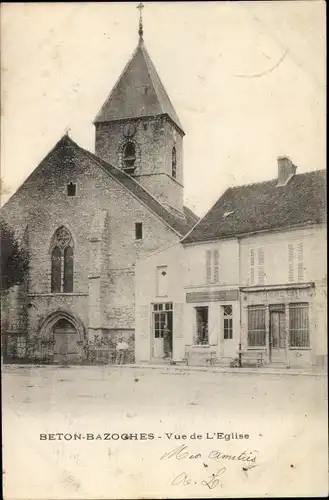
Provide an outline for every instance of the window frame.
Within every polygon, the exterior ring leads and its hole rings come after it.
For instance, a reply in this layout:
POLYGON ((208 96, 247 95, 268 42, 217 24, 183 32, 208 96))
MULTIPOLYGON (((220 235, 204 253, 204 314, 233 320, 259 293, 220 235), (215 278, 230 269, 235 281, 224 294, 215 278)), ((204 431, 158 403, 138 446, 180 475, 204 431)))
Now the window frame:
POLYGON ((70 181, 66 186, 66 194, 68 198, 73 198, 77 196, 77 184, 70 181), (70 188, 74 188, 74 194, 69 194, 69 190, 70 188))
POLYGON ((141 222, 135 222, 135 241, 139 241, 143 240, 143 223, 141 222))
POLYGON ((257 304, 259 305, 251 305, 247 307, 247 339, 248 349, 257 349, 262 348, 262 349, 266 348, 266 341, 267 343, 266 337, 267 333, 266 332, 266 309, 265 305, 257 304), (261 321, 256 317, 259 321, 255 321, 255 325, 259 326, 259 323, 262 323, 261 328, 250 328, 251 318, 250 312, 262 312, 261 321), (250 343, 250 334, 254 334, 256 338, 260 338, 261 334, 263 337, 263 343, 250 343))
POLYGON ((266 263, 265 248, 262 246, 259 247, 257 246, 255 247, 249 248, 248 260, 249 274, 249 285, 252 286, 258 286, 256 285, 262 286, 266 285, 266 273, 265 269, 266 267, 266 263))
POLYGON ((231 304, 225 304, 221 306, 222 312, 222 318, 223 338, 225 340, 232 340, 233 338, 233 305, 231 304), (227 314, 224 309, 228 307, 232 308, 230 314, 227 314), (228 322, 228 326, 224 325, 228 322))
POLYGON ((171 173, 172 178, 177 179, 177 150, 175 146, 173 146, 172 150, 171 173))
POLYGON ((206 284, 211 285, 217 285, 220 281, 220 277, 219 273, 220 269, 219 256, 219 251, 218 247, 213 249, 207 249, 206 252, 205 262, 206 272, 206 284))
POLYGON ((289 314, 289 349, 296 350, 307 350, 311 349, 310 323, 310 304, 307 302, 293 302, 288 304, 289 314), (302 337, 306 333, 307 342, 300 345, 296 345, 296 341, 292 342, 292 332, 298 336, 301 332, 302 337), (304 318, 300 317, 300 318, 293 317, 292 311, 298 312, 296 311, 300 310, 307 313, 304 318), (292 328, 292 323, 297 321, 301 326, 300 328, 292 328), (307 322, 306 328, 301 325, 303 325, 303 320, 307 322))
POLYGON ((123 170, 126 171, 132 171, 136 169, 136 159, 137 161, 136 147, 134 143, 130 140, 126 142, 125 143, 122 150, 122 158, 123 170), (128 156, 127 154, 127 150, 130 146, 131 147, 134 153, 128 156))
POLYGON ((54 232, 50 248, 50 266, 51 270, 50 275, 50 292, 53 294, 65 294, 74 293, 74 279, 75 257, 75 252, 74 243, 71 232, 64 226, 60 226, 54 232), (54 253, 58 248, 59 254, 57 257, 57 271, 54 267, 54 253), (70 249, 70 255, 67 254, 70 249), (57 274, 57 278, 55 275, 55 270, 57 274))

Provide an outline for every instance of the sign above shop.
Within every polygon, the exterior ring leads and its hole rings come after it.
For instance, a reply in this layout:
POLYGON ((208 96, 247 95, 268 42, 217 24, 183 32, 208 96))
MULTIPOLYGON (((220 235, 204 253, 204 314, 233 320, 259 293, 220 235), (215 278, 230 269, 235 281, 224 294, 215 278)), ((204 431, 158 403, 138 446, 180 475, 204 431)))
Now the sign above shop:
POLYGON ((186 302, 189 303, 211 302, 220 301, 229 301, 229 302, 238 300, 239 291, 236 289, 231 290, 207 291, 186 293, 186 302))

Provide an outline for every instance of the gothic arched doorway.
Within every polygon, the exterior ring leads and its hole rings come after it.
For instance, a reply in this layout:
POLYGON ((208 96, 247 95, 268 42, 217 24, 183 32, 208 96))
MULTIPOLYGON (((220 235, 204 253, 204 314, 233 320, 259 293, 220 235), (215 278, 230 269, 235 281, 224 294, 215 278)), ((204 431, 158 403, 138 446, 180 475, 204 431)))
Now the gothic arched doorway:
POLYGON ((70 321, 65 318, 61 318, 54 324, 52 328, 52 332, 54 340, 54 361, 68 361, 79 357, 78 337, 76 328, 70 321))

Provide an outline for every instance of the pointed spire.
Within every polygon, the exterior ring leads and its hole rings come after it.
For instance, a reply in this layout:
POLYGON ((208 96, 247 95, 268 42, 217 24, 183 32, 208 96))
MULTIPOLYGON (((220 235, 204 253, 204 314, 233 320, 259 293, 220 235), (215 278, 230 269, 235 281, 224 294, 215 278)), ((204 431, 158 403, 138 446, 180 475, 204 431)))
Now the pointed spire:
POLYGON ((139 28, 138 32, 139 36, 139 42, 142 42, 143 40, 143 23, 142 14, 142 10, 144 7, 143 3, 142 2, 136 7, 138 8, 140 12, 139 23, 139 28))

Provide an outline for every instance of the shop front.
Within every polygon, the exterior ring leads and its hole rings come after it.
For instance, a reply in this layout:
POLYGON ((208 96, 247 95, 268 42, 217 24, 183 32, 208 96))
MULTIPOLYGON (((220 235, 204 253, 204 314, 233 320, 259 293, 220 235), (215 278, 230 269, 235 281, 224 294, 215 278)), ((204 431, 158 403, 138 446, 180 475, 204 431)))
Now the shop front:
POLYGON ((249 287, 241 288, 241 317, 242 321, 241 336, 242 348, 250 350, 264 350, 266 362, 276 365, 295 366, 307 366, 315 364, 316 345, 314 308, 315 296, 315 290, 314 283, 304 283, 291 285, 277 285, 262 287, 249 287))
POLYGON ((192 291, 186 293, 186 300, 184 324, 186 350, 186 354, 189 360, 189 364, 202 365, 207 365, 207 360, 213 356, 224 363, 225 361, 229 362, 236 357, 239 344, 239 294, 237 289, 220 289, 222 290, 200 291, 192 291))

